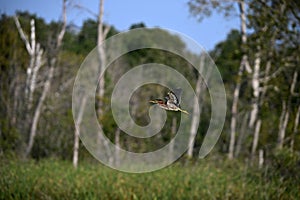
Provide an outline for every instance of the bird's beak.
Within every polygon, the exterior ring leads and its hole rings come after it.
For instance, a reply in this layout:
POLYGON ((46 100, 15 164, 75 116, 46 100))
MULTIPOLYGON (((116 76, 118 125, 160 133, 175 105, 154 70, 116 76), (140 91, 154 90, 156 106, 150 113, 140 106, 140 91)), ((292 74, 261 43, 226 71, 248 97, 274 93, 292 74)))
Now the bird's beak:
POLYGON ((151 100, 148 102, 153 103, 157 103, 157 101, 155 100, 151 100))

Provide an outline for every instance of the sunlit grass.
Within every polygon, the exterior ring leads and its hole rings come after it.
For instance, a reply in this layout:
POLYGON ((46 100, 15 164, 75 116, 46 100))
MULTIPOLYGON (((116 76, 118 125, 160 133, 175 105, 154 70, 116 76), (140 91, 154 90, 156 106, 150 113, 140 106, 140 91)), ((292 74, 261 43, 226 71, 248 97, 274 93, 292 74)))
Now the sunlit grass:
POLYGON ((212 160, 205 159, 195 163, 176 163, 171 166, 158 171, 144 174, 132 174, 119 172, 99 164, 93 164, 83 163, 75 170, 71 163, 66 161, 50 160, 44 160, 39 162, 31 161, 24 162, 18 161, 10 161, 6 160, 2 161, 0 171, 0 199, 106 199, 300 199, 299 186, 290 180, 283 180, 274 174, 274 176, 266 175, 266 170, 249 169, 245 165, 238 162, 220 162, 216 163, 212 160))

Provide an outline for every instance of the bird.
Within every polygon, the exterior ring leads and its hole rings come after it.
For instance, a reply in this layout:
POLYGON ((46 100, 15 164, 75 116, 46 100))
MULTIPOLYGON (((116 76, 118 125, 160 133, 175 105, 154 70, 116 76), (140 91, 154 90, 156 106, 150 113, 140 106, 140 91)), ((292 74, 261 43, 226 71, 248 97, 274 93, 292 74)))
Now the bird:
POLYGON ((180 89, 174 89, 176 90, 172 91, 171 90, 168 92, 166 97, 164 97, 164 100, 160 99, 151 100, 148 102, 155 104, 156 104, 163 109, 171 111, 178 111, 182 112, 186 114, 190 114, 185 110, 181 109, 180 102, 181 99, 180 99, 182 91, 182 89, 178 88, 180 89))

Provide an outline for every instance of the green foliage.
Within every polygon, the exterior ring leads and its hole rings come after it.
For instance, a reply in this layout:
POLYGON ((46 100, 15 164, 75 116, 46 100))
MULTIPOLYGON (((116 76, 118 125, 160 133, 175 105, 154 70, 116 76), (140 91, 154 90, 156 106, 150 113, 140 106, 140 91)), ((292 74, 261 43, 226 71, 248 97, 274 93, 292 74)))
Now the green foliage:
POLYGON ((234 2, 229 1, 201 0, 190 0, 188 3, 190 13, 198 19, 198 21, 202 21, 205 17, 207 17, 211 16, 214 12, 215 9, 218 12, 216 13, 221 13, 226 17, 231 16, 233 11, 234 11, 234 2))
POLYGON ((284 148, 280 150, 275 150, 275 152, 274 153, 270 155, 269 164, 269 170, 274 174, 281 177, 283 180, 287 180, 292 182, 299 183, 300 181, 300 172, 299 174, 300 168, 300 156, 298 152, 292 152, 290 149, 284 148))
POLYGON ((7 154, 13 152, 18 149, 17 148, 18 143, 20 140, 20 136, 15 128, 12 127, 11 128, 7 119, 0 119, 1 134, 0 145, 0 155, 3 154, 7 154))
MULTIPOLYGON (((74 52, 78 54, 86 55, 96 47, 97 43, 97 39, 98 25, 97 21, 91 19, 87 19, 83 24, 78 34, 74 34, 72 31, 68 31, 64 39, 64 48, 69 51, 74 52)), ((112 26, 110 26, 109 33, 108 31, 107 38, 108 38, 118 33, 118 31, 112 26)))
POLYGON ((22 92, 22 86, 15 87, 24 79, 23 73, 25 73, 26 66, 28 65, 28 57, 27 53, 24 49, 24 45, 19 39, 18 33, 13 20, 10 16, 2 15, 0 19, 1 26, 0 27, 0 89, 1 93, 0 104, 0 153, 8 153, 14 151, 18 151, 20 146, 22 146, 24 138, 20 135, 18 119, 22 120, 22 112, 24 105, 17 106, 17 102, 20 102, 21 100, 18 95, 22 92))
POLYGON ((0 199, 79 199, 299 199, 298 185, 293 183, 292 179, 284 180, 276 174, 272 174, 272 179, 267 179, 265 173, 272 173, 263 171, 253 170, 238 162, 226 161, 220 162, 207 159, 193 164, 189 164, 177 163, 158 171, 144 174, 131 174, 119 172, 101 165, 97 165, 86 163, 76 169, 68 162, 64 162, 56 160, 42 160, 38 163, 30 161, 25 162, 1 160, 0 175, 0 199))
POLYGON ((141 23, 138 23, 131 25, 129 29, 132 30, 130 29, 141 28, 145 28, 146 26, 143 22, 139 22, 141 23))
POLYGON ((210 53, 216 64, 222 76, 222 78, 225 84, 230 83, 232 83, 232 80, 235 80, 242 55, 241 54, 240 45, 241 47, 241 39, 240 41, 241 36, 239 31, 235 30, 231 30, 231 31, 227 36, 226 40, 217 44, 212 52, 210 52, 210 53))

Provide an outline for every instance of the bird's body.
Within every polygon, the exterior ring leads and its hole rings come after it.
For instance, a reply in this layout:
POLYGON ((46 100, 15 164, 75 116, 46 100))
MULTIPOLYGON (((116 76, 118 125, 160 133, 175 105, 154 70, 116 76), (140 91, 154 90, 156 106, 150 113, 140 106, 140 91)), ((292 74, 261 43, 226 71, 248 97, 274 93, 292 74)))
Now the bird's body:
POLYGON ((165 97, 163 101, 162 99, 157 99, 149 101, 150 102, 158 105, 162 108, 166 110, 174 111, 178 111, 182 112, 186 114, 190 114, 186 111, 181 109, 180 106, 180 98, 182 90, 180 89, 176 89, 177 95, 172 91, 168 92, 168 96, 165 97))

